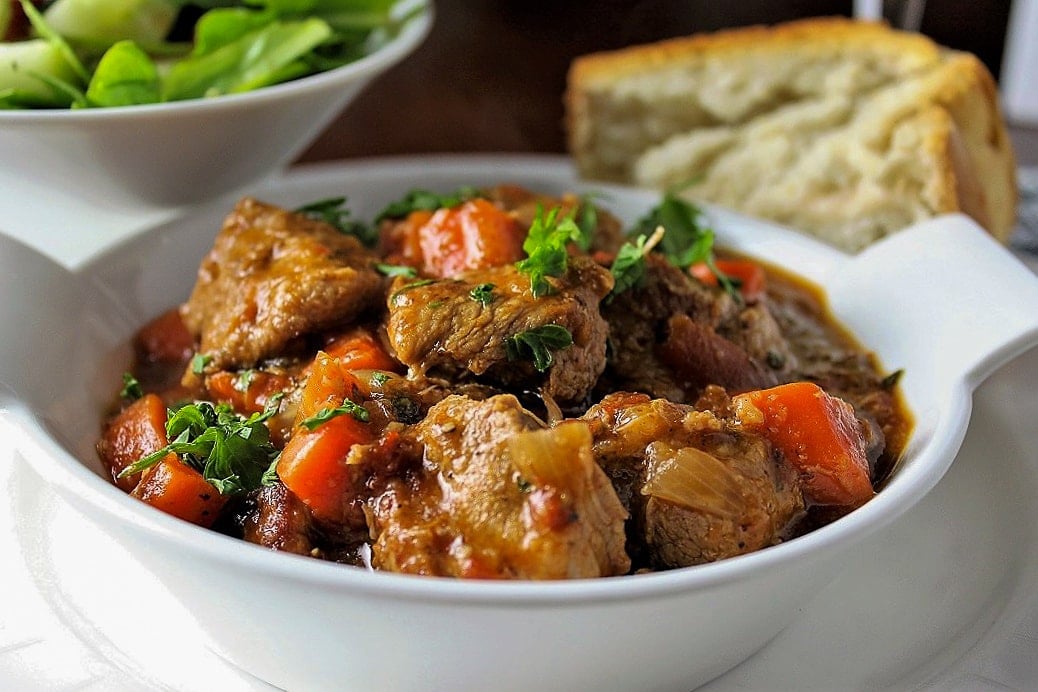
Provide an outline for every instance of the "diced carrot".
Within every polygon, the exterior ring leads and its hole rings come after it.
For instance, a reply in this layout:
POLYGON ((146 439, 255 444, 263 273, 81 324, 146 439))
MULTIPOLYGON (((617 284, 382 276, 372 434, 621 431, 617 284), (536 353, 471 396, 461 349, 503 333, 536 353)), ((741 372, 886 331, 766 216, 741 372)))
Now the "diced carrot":
POLYGON ((829 395, 812 382, 795 382, 763 390, 752 391, 733 397, 734 408, 742 424, 763 434, 783 453, 786 459, 798 472, 803 482, 806 496, 816 504, 857 507, 874 496, 863 435, 853 409, 847 402, 829 395))
POLYGON ((386 263, 407 265, 417 268, 422 266, 422 252, 419 240, 419 230, 433 217, 433 212, 428 210, 415 210, 401 221, 385 222, 381 229, 381 243, 386 263))
POLYGON ((193 339, 183 322, 179 310, 175 308, 165 312, 142 327, 136 335, 135 346, 138 356, 143 360, 149 362, 162 362, 171 363, 188 360, 191 356, 194 348, 193 339))
POLYGON ((134 497, 167 513, 203 527, 210 527, 214 523, 227 499, 205 480, 201 473, 181 461, 176 455, 171 453, 143 473, 140 481, 132 493, 134 497))
MULTIPOLYGON (((739 291, 745 300, 750 303, 758 301, 765 293, 766 276, 762 267, 757 263, 746 260, 729 260, 717 259, 714 264, 720 272, 738 284, 739 291)), ((701 262, 690 266, 689 271, 695 278, 706 285, 715 286, 719 284, 718 278, 706 263, 701 262)))
POLYGON ((311 367, 309 377, 300 397, 295 428, 280 457, 277 468, 278 474, 284 484, 321 519, 338 522, 344 521, 354 477, 346 459, 353 445, 370 443, 374 438, 370 425, 355 418, 349 414, 340 415, 322 423, 312 430, 302 426, 302 422, 315 415, 323 408, 340 406, 347 397, 359 404, 359 383, 342 365, 339 360, 324 352, 319 352, 311 367))
POLYGON ((221 403, 227 403, 236 411, 243 414, 262 412, 271 398, 279 392, 286 392, 291 386, 291 379, 285 375, 256 370, 251 372, 243 381, 241 374, 227 371, 220 371, 206 376, 205 385, 212 400, 221 403), (243 392, 242 382, 247 383, 243 392))
POLYGON ((312 431, 297 427, 283 450, 277 466, 278 475, 286 487, 308 506, 316 517, 333 522, 342 522, 346 516, 347 504, 352 497, 351 488, 355 477, 345 461, 353 445, 370 442, 371 438, 367 425, 349 415, 342 415, 326 421, 312 431))
POLYGON ((489 200, 476 198, 455 207, 439 209, 415 231, 421 251, 423 273, 429 276, 441 278, 453 276, 465 271, 508 264, 519 260, 524 256, 522 245, 525 233, 517 220, 489 200))
POLYGON ((361 370, 368 369, 392 371, 398 369, 399 365, 388 353, 383 345, 369 330, 362 328, 356 328, 342 335, 336 337, 326 344, 324 349, 327 354, 338 359, 342 367, 348 370, 361 370))
POLYGON ((313 416, 325 407, 336 407, 342 404, 344 398, 350 398, 358 403, 363 390, 358 380, 349 371, 342 367, 340 361, 323 351, 319 351, 308 369, 309 373, 301 394, 295 421, 297 426, 304 420, 313 416))
POLYGON ((166 429, 167 409, 161 398, 154 394, 147 394, 131 404, 114 417, 106 427, 97 448, 100 457, 107 468, 115 484, 126 492, 133 490, 140 478, 140 473, 120 478, 122 470, 142 458, 164 447, 167 443, 166 429))

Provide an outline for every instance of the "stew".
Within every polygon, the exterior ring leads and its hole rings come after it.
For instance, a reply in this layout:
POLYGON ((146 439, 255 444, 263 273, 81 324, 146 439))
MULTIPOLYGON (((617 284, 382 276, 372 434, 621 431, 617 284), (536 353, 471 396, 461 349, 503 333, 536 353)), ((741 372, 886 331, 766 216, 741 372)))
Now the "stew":
POLYGON ((270 548, 378 570, 468 578, 558 579, 609 576, 695 565, 763 549, 832 521, 869 501, 898 460, 911 427, 896 382, 827 312, 820 291, 779 269, 713 250, 713 233, 701 211, 669 194, 629 230, 591 197, 542 195, 515 185, 440 194, 415 189, 367 224, 350 217, 340 198, 289 210, 246 197, 227 215, 186 301, 141 327, 135 339, 136 359, 102 431, 97 450, 114 483, 139 500, 191 522, 270 548))

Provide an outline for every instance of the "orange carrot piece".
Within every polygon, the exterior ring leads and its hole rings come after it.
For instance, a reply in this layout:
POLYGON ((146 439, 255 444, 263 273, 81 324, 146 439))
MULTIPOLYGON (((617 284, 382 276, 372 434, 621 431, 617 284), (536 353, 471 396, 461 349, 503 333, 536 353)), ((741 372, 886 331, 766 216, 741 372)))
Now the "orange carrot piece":
POLYGON ((301 428, 297 428, 283 450, 277 466, 278 475, 286 487, 311 509, 316 517, 329 521, 342 522, 345 518, 354 478, 346 459, 353 445, 370 442, 371 437, 364 423, 347 414, 330 419, 312 431, 301 428))
POLYGON ((380 370, 393 371, 399 369, 399 364, 388 353, 380 341, 368 330, 361 328, 357 328, 334 338, 325 347, 325 353, 339 360, 341 366, 347 370, 380 370))
POLYGON ((873 497, 874 493, 860 425, 850 404, 825 392, 812 382, 795 382, 763 390, 752 391, 733 397, 735 409, 743 425, 757 429, 775 445, 801 476, 807 497, 817 504, 857 507, 873 497), (743 408, 747 402, 757 410, 743 408))
POLYGON ((140 481, 132 492, 133 496, 148 504, 169 514, 206 528, 211 527, 227 499, 205 480, 201 473, 181 461, 176 455, 171 453, 143 473, 140 481))
POLYGON ((256 370, 248 377, 246 390, 241 391, 240 374, 227 371, 220 371, 205 377, 205 385, 212 400, 219 403, 227 403, 236 411, 243 414, 248 414, 262 412, 272 397, 279 392, 286 392, 291 386, 290 378, 284 375, 256 370))
MULTIPOLYGON (((762 267, 757 263, 746 260, 727 260, 717 259, 714 264, 721 273, 737 282, 740 293, 747 302, 756 302, 765 294, 766 276, 762 267)), ((712 286, 717 286, 719 282, 717 277, 707 264, 702 262, 694 264, 689 267, 689 272, 702 283, 712 286)))
POLYGON ((148 394, 129 405, 113 418, 106 427, 98 444, 98 454, 107 468, 115 484, 126 492, 132 491, 140 479, 140 473, 120 478, 119 474, 128 466, 165 446, 167 442, 165 427, 167 416, 167 409, 161 398, 154 394, 148 394))
POLYGON ((310 374, 301 395, 293 434, 283 450, 277 466, 278 477, 318 518, 338 522, 344 521, 354 476, 345 461, 353 445, 369 443, 374 439, 370 426, 348 414, 339 415, 309 430, 301 424, 324 409, 341 406, 345 397, 360 404, 359 386, 357 380, 343 367, 339 360, 324 352, 319 352, 310 369, 310 374))
POLYGON ((191 357, 194 347, 193 338, 185 326, 178 309, 174 308, 167 311, 144 325, 137 333, 135 340, 135 348, 139 357, 144 361, 173 363, 187 360, 191 357))
POLYGON ((465 271, 508 264, 522 259, 524 234, 520 224, 506 212, 488 200, 478 198, 467 201, 456 207, 436 211, 428 221, 417 230, 423 261, 423 270, 426 275, 441 278, 453 276, 465 271))

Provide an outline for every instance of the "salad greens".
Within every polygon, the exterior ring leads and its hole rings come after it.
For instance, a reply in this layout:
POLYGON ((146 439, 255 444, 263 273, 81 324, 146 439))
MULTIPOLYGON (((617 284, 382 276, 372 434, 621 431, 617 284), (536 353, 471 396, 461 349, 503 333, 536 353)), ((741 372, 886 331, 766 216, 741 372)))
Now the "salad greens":
MULTIPOLYGON (((21 40, 0 42, 0 109, 109 107, 158 103, 244 92, 332 69, 363 57, 388 41, 408 18, 425 7, 423 2, 391 0, 55 0, 41 3, 19 0, 21 9, 31 25, 30 35, 21 40)), ((11 18, 0 17, 2 37, 11 18)))

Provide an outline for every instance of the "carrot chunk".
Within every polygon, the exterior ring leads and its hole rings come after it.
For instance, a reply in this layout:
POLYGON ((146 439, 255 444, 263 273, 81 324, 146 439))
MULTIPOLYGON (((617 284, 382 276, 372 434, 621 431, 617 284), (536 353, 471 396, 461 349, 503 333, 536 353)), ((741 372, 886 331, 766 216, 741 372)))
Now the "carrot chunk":
POLYGON ((171 453, 143 473, 140 481, 132 492, 133 496, 150 505, 167 513, 206 528, 211 527, 227 499, 205 480, 201 473, 181 461, 176 455, 171 453))
POLYGON ((188 360, 192 355, 194 346, 192 337, 185 325, 177 308, 165 312, 152 320, 139 330, 135 339, 135 348, 139 357, 146 362, 174 363, 188 360))
POLYGON ((322 410, 340 407, 347 398, 359 404, 359 389, 357 381, 342 365, 340 361, 326 353, 319 352, 311 368, 309 377, 301 395, 294 432, 282 452, 277 468, 279 478, 317 517, 329 521, 342 522, 345 518, 354 476, 346 461, 352 445, 370 443, 374 438, 369 424, 348 413, 332 417, 310 428, 304 426, 304 422, 320 414, 322 410))
POLYGON ((324 349, 327 354, 338 359, 342 367, 348 370, 380 370, 393 371, 399 369, 399 363, 392 358, 379 340, 369 330, 358 328, 350 331, 331 340, 324 349))
POLYGON ((168 443, 165 427, 167 416, 167 409, 160 397, 154 394, 148 394, 129 405, 114 417, 106 427, 97 448, 100 457, 107 468, 115 484, 126 492, 132 491, 141 478, 139 473, 120 478, 119 474, 127 467, 144 457, 164 447, 168 443))
MULTIPOLYGON (((757 263, 746 260, 726 260, 718 259, 714 263, 718 270, 736 284, 743 298, 750 303, 756 302, 764 295, 766 288, 766 276, 763 268, 757 263)), ((719 282, 717 277, 706 263, 701 262, 689 266, 689 272, 701 283, 712 286, 717 286, 719 282)))
POLYGON ((748 392, 732 397, 737 415, 744 426, 757 430, 772 442, 798 472, 804 483, 805 495, 817 504, 857 507, 874 496, 865 448, 865 441, 852 407, 847 402, 829 395, 812 382, 795 382, 767 389, 748 392))
POLYGON ((213 401, 229 404, 235 411, 244 414, 258 413, 264 411, 267 404, 273 396, 290 388, 291 382, 289 376, 257 370, 244 373, 234 373, 227 371, 219 371, 205 377, 205 385, 213 401))

